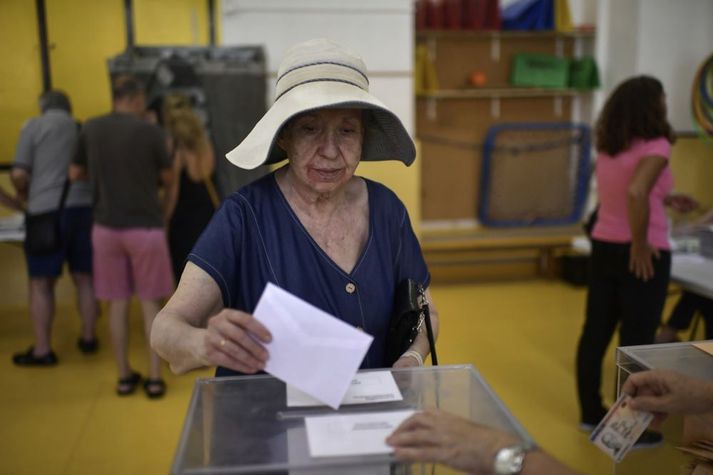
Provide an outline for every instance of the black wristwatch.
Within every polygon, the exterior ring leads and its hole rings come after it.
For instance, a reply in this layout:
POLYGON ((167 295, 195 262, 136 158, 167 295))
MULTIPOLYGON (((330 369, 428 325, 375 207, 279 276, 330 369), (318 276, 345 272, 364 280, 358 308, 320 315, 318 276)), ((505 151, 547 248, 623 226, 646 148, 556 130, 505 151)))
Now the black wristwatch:
POLYGON ((500 449, 495 456, 493 473, 496 475, 516 475, 520 473, 523 467, 524 461, 528 448, 523 445, 512 445, 500 449))

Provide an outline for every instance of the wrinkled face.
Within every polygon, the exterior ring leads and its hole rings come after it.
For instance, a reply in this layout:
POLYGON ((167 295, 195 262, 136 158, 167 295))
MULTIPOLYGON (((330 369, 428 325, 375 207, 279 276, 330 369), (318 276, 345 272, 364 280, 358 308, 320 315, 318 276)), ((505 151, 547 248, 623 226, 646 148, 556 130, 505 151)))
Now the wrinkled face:
POLYGON ((302 114, 290 120, 281 133, 277 143, 287 154, 290 163, 288 172, 302 185, 317 193, 330 193, 339 189, 351 179, 361 158, 363 135, 362 111, 358 109, 320 109, 302 114))

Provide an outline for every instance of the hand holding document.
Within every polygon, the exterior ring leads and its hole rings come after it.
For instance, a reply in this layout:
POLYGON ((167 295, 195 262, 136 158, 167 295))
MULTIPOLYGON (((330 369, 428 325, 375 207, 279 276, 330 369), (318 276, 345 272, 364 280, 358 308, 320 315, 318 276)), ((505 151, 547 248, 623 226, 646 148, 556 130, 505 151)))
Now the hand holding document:
POLYGON ((652 413, 634 410, 629 407, 629 402, 632 398, 627 394, 622 394, 590 435, 590 440, 618 464, 632 448, 638 439, 654 418, 652 413))
POLYGON ((268 351, 270 356, 265 367, 265 371, 332 408, 337 410, 374 338, 369 335, 356 329, 271 283, 268 283, 253 313, 254 317, 268 329, 272 336, 272 341, 264 345, 268 351))

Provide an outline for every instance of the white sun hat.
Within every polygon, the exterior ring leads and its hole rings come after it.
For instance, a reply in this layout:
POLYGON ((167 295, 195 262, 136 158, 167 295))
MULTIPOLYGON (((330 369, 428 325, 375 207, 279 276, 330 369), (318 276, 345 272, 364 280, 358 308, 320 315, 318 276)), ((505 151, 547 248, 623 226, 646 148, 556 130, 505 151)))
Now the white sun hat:
POLYGON ((241 143, 225 156, 230 162, 243 169, 253 169, 261 165, 279 162, 287 158, 285 152, 276 145, 279 131, 290 118, 307 111, 323 108, 353 108, 364 109, 364 137, 361 160, 372 161, 397 160, 409 165, 415 160, 415 146, 399 118, 380 101, 368 92, 369 83, 365 64, 361 59, 328 39, 314 39, 296 45, 289 49, 279 68, 276 85, 275 102, 241 143))

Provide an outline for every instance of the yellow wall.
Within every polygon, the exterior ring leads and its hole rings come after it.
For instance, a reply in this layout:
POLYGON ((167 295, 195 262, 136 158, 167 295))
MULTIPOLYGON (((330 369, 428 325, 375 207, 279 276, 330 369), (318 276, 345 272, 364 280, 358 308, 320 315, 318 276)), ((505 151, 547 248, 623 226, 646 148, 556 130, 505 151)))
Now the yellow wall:
POLYGON ((6 163, 12 160, 19 131, 25 120, 37 112, 37 99, 42 89, 42 84, 38 40, 34 2, 26 0, 1 0, 0 5, 0 44, 4 48, 0 62, 0 163, 6 163))
POLYGON ((403 163, 397 162, 361 162, 359 166, 358 173, 360 175, 384 184, 394 191, 407 208, 415 233, 420 236, 421 206, 420 181, 421 165, 420 148, 417 142, 417 159, 410 167, 406 167, 403 163))
POLYGON ((123 3, 117 0, 107 1, 75 0, 48 0, 46 4, 49 42, 53 45, 50 58, 51 64, 53 87, 66 91, 73 102, 74 115, 81 120, 107 112, 111 106, 106 59, 122 51, 125 44, 125 33, 123 11, 123 3))
MULTIPOLYGON (((207 17, 207 0, 134 0, 135 36, 136 44, 147 45, 207 45, 209 40, 207 17)), ((216 13, 216 24, 220 18, 216 13)), ((218 2, 216 2, 216 12, 218 9, 218 2)))
MULTIPOLYGON (((48 36, 51 47, 50 56, 53 87, 66 90, 72 101, 76 118, 83 120, 108 111, 110 107, 110 96, 106 60, 125 48, 125 32, 123 0, 46 0, 48 36)), ((0 44, 5 45, 0 69, 0 164, 11 161, 17 137, 22 124, 27 118, 37 114, 37 98, 42 91, 41 68, 34 2, 27 0, 1 0, 0 5, 0 44)), ((206 45, 208 40, 207 2, 203 0, 134 0, 135 43, 139 45, 206 45)))
POLYGON ((675 190, 679 192, 685 192, 695 197, 701 204, 702 210, 713 208, 713 143, 699 138, 688 137, 690 138, 679 138, 672 149, 671 166, 675 181, 675 190))

